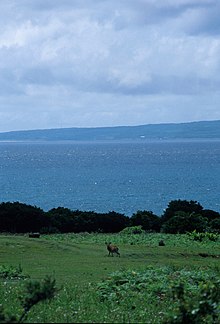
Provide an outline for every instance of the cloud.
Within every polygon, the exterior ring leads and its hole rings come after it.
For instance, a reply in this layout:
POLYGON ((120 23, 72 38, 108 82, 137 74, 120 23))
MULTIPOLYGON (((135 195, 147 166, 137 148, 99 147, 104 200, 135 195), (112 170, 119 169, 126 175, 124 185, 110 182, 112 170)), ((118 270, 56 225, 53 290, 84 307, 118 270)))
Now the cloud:
POLYGON ((8 109, 12 127, 14 127, 13 110, 19 121, 17 110, 20 106, 20 115, 26 117, 21 121, 16 123, 16 127, 40 127, 60 125, 58 120, 63 120, 63 125, 74 126, 117 124, 132 124, 141 122, 167 122, 175 117, 176 121, 201 119, 208 115, 204 110, 209 110, 212 118, 220 118, 218 104, 210 100, 211 106, 189 109, 187 115, 182 107, 182 101, 190 103, 190 108, 200 103, 199 95, 204 98, 213 96, 218 97, 220 82, 220 41, 219 32, 220 26, 218 22, 219 2, 214 0, 173 0, 159 2, 154 0, 118 1, 35 0, 31 1, 25 0, 0 2, 1 19, 0 24, 0 93, 1 97, 0 113, 5 114, 4 109, 8 109), (177 108, 175 115, 170 111, 177 108), (31 121, 31 115, 35 121, 31 121))

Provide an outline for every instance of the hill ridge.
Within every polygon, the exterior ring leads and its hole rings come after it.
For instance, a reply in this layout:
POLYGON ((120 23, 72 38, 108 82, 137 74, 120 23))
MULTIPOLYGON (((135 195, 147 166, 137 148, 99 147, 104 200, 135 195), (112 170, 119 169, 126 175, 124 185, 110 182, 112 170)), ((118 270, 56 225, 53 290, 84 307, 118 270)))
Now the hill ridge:
POLYGON ((220 120, 213 121, 202 121, 182 123, 173 123, 151 124, 131 126, 117 126, 95 127, 80 127, 58 128, 44 129, 24 130, 5 132, 0 133, 0 141, 55 141, 59 140, 64 141, 94 141, 137 140, 152 140, 197 139, 220 139, 220 120))

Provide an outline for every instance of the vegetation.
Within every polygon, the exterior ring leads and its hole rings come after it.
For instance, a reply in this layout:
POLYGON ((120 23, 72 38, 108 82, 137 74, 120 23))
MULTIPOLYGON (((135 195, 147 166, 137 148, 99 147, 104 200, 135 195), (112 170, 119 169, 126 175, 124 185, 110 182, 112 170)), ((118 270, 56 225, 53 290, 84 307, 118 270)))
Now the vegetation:
POLYGON ((36 206, 32 206, 16 202, 4 202, 0 204, 0 232, 19 233, 35 232, 46 233, 66 233, 70 232, 74 233, 87 232, 117 233, 128 227, 140 226, 145 231, 149 232, 182 233, 182 234, 196 230, 198 232, 220 232, 220 214, 216 211, 204 209, 197 201, 173 200, 168 205, 162 216, 155 215, 152 211, 138 211, 129 217, 123 214, 112 211, 105 213, 98 213, 91 211, 83 211, 77 210, 73 211, 67 208, 62 207, 54 208, 46 212, 36 206))
POLYGON ((220 323, 219 291, 220 287, 220 267, 219 263, 220 253, 220 213, 204 209, 197 201, 175 200, 170 202, 162 215, 158 216, 149 211, 138 211, 130 217, 113 211, 105 214, 75 210, 59 207, 46 212, 35 206, 31 206, 17 202, 5 202, 0 204, 0 255, 0 323, 16 323, 20 322, 39 323, 61 322, 96 323, 104 322, 111 323, 145 322, 154 323, 220 323), (109 257, 105 242, 111 242, 119 247, 121 258, 109 257))
POLYGON ((177 285, 173 287, 173 302, 179 301, 173 314, 172 314, 163 322, 168 324, 187 323, 219 323, 219 314, 220 286, 220 282, 218 279, 216 282, 212 282, 200 283, 197 295, 192 297, 192 294, 186 293, 185 287, 182 283, 177 285))
POLYGON ((22 265, 20 265, 16 267, 1 265, 0 266, 0 279, 16 279, 16 280, 28 278, 28 276, 23 274, 23 272, 21 266, 22 265))
POLYGON ((23 310, 20 316, 9 314, 4 312, 2 305, 1 304, 0 311, 0 322, 3 323, 23 323, 27 318, 28 314, 32 307, 40 302, 52 299, 56 293, 55 280, 50 278, 51 277, 45 277, 45 279, 41 282, 36 280, 34 281, 29 281, 25 283, 25 288, 21 297, 20 296, 21 305, 23 309, 23 310))
POLYGON ((132 215, 130 219, 130 226, 136 226, 141 225, 144 231, 152 231, 159 232, 161 227, 162 221, 161 223, 161 218, 154 214, 150 211, 138 211, 132 215))
MULTIPOLYGON (((208 234, 201 240, 193 239, 197 232, 184 234, 148 233, 144 231, 126 233, 127 228, 119 233, 77 233, 41 235, 39 239, 30 238, 26 235, 0 235, 1 255, 0 264, 6 269, 10 269, 19 274, 19 279, 15 276, 3 276, 0 280, 0 298, 2 306, 0 322, 4 323, 10 318, 17 322, 24 313, 25 305, 32 305, 21 321, 31 323, 74 323, 133 323, 184 323, 183 319, 191 317, 191 323, 218 323, 220 319, 219 288, 220 270, 219 260, 220 254, 219 235, 215 233, 217 240, 210 239, 208 234), (47 299, 31 304, 27 303, 40 299, 32 296, 41 296, 42 286, 41 282, 48 276, 56 278, 56 291, 51 295, 49 307, 47 299), (121 257, 109 257, 105 242, 112 242, 120 248, 121 257), (28 286, 29 280, 24 274, 29 274, 32 282, 39 282, 28 286), (162 239, 166 244, 162 247, 158 244, 162 239)), ((131 230, 138 227, 130 227, 131 230)))
POLYGON ((163 222, 164 222, 170 219, 175 216, 176 216, 176 213, 181 212, 183 212, 187 214, 199 214, 202 212, 203 208, 197 201, 176 200, 172 200, 174 201, 169 202, 168 206, 164 212, 164 213, 162 216, 162 218, 163 222))

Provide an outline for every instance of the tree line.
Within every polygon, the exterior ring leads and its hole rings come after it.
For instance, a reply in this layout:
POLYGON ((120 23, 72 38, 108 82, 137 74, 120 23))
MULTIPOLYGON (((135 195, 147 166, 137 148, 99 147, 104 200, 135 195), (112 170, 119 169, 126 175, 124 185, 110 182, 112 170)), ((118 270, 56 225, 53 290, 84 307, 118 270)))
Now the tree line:
POLYGON ((171 200, 161 216, 156 215, 151 211, 144 210, 135 212, 130 218, 124 214, 113 211, 106 213, 99 213, 92 211, 87 211, 73 210, 63 207, 54 208, 46 212, 41 208, 18 202, 2 202, 0 205, 0 232, 18 233, 39 232, 43 234, 58 233, 70 233, 88 232, 117 233, 127 227, 136 226, 142 226, 144 231, 171 233, 182 233, 191 232, 195 230, 198 232, 205 232, 207 231, 220 233, 220 213, 213 210, 203 208, 199 202, 191 200, 190 201, 180 200, 171 200))

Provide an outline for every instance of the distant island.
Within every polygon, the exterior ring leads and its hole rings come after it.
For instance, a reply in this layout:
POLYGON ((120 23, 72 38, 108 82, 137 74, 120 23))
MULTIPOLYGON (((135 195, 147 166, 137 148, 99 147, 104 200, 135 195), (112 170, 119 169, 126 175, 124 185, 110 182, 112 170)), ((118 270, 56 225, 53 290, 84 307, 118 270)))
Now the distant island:
POLYGON ((0 133, 0 141, 136 141, 159 140, 197 139, 220 139, 220 120, 215 121, 204 121, 184 123, 151 124, 135 126, 96 127, 92 128, 68 128, 46 129, 19 131, 4 132, 0 133))

